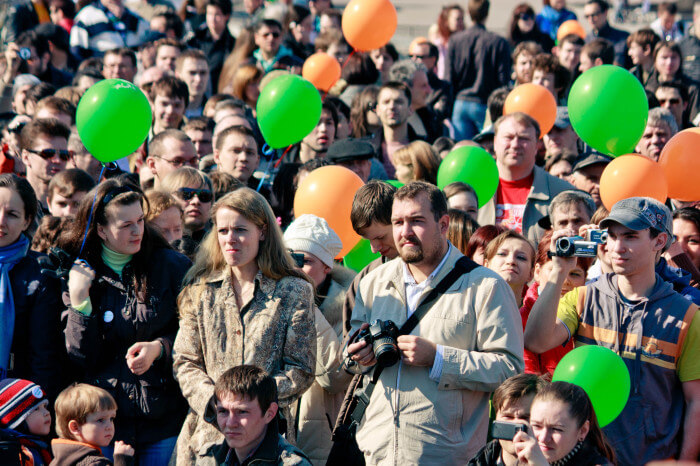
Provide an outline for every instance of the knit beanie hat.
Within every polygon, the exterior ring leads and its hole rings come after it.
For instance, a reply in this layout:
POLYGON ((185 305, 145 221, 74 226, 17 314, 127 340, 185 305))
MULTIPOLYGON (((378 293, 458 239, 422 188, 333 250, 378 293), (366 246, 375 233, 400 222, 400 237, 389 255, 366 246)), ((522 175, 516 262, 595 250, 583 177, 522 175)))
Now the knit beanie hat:
POLYGON ((331 229, 325 219, 309 214, 304 214, 293 221, 288 227, 284 234, 284 239, 287 247, 295 251, 300 251, 309 253, 315 256, 322 262, 329 267, 333 267, 334 263, 334 259, 340 252, 342 248, 342 242, 338 235, 331 229))
POLYGON ((5 379, 0 382, 0 427, 4 428, 15 429, 22 423, 35 407, 48 402, 45 398, 45 394, 39 385, 27 380, 19 379, 5 379))

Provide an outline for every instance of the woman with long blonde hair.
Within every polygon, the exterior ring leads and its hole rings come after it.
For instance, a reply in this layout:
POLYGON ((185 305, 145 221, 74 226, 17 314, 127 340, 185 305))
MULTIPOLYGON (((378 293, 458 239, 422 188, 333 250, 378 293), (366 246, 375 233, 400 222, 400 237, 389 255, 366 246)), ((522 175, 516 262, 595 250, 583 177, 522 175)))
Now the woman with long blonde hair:
POLYGON ((180 328, 174 347, 174 368, 175 376, 191 409, 178 440, 177 464, 195 464, 198 452, 205 443, 222 441, 222 434, 204 420, 214 389, 214 381, 227 369, 242 364, 255 364, 275 377, 279 394, 279 404, 287 424, 288 439, 294 439, 295 419, 290 407, 314 381, 315 347, 314 295, 310 279, 302 272, 295 270, 291 256, 284 246, 282 234, 271 208, 263 196, 248 188, 239 188, 217 201, 211 212, 213 227, 201 244, 193 266, 185 277, 185 286, 179 298, 180 328))

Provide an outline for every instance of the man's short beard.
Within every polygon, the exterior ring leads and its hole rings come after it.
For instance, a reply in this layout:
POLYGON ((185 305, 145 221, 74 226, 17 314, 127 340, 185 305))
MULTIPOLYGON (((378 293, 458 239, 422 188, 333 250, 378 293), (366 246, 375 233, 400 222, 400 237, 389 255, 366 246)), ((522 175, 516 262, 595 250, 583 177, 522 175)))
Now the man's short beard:
POLYGON ((406 250, 399 249, 399 254, 401 258, 404 262, 409 264, 413 263, 417 263, 423 261, 424 257, 424 252, 422 247, 420 247, 416 250, 410 250, 406 251, 406 250))

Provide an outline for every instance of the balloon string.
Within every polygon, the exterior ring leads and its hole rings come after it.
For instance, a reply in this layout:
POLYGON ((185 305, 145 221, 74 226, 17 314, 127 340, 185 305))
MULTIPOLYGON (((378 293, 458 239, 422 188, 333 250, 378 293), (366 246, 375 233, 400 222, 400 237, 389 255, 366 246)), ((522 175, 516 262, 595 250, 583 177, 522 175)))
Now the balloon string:
MULTIPOLYGON (((95 189, 95 193, 90 211, 87 222, 83 240, 79 251, 78 260, 82 254, 86 241, 90 224, 91 222, 95 206, 97 195, 97 189, 95 189)), ((100 174, 98 179, 101 180, 107 165, 103 163, 100 174)))
MULTIPOLYGON (((273 160, 270 160, 267 165, 267 168, 256 189, 257 192, 259 192, 268 176, 269 176, 270 170, 273 165, 273 160)), ((286 155, 291 149, 292 145, 289 145, 286 149, 282 155, 276 163, 274 163, 274 167, 275 169, 279 166, 286 155)), ((274 150, 270 148, 266 143, 262 150, 263 154, 268 156, 274 154, 274 150)))

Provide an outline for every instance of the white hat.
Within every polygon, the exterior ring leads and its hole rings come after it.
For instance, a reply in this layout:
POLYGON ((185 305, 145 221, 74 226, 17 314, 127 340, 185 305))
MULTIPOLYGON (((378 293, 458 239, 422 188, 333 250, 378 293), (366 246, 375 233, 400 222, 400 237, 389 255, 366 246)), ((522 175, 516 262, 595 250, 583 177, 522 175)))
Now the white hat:
POLYGON ((284 239, 287 247, 295 251, 300 251, 312 254, 329 267, 333 267, 334 263, 334 259, 340 252, 342 248, 342 242, 338 235, 331 229, 325 219, 309 214, 304 214, 293 221, 288 227, 284 234, 284 239))

